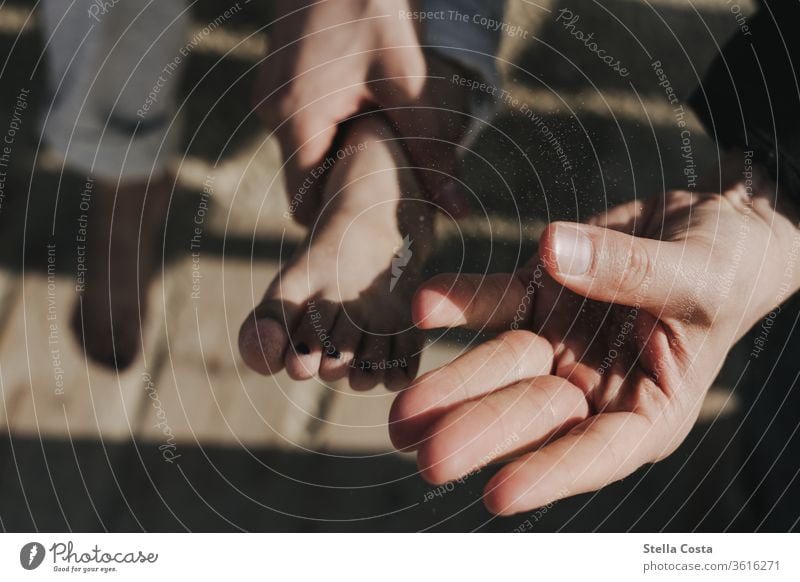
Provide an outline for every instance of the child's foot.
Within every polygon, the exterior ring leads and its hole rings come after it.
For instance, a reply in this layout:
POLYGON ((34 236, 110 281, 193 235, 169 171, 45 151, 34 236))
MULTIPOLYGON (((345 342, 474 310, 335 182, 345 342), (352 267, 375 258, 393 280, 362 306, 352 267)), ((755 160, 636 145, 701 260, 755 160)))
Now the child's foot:
POLYGON ((73 313, 72 326, 79 343, 83 346, 88 357, 101 365, 122 370, 134 361, 141 343, 141 330, 145 316, 147 289, 155 270, 156 262, 155 252, 160 241, 159 235, 163 227, 169 192, 169 180, 165 177, 149 184, 145 181, 121 183, 118 189, 114 184, 97 181, 92 199, 88 223, 86 268, 81 297, 73 313))
POLYGON ((240 332, 240 350, 246 362, 257 371, 270 375, 285 367, 292 379, 307 379, 318 373, 324 381, 333 381, 349 376, 352 387, 365 390, 382 382, 391 389, 403 388, 416 374, 422 342, 421 336, 411 323, 410 300, 416 288, 419 273, 432 244, 434 208, 422 198, 398 140, 380 115, 375 114, 344 127, 345 137, 331 157, 337 162, 327 171, 323 207, 303 246, 271 284, 262 302, 246 320, 240 332))

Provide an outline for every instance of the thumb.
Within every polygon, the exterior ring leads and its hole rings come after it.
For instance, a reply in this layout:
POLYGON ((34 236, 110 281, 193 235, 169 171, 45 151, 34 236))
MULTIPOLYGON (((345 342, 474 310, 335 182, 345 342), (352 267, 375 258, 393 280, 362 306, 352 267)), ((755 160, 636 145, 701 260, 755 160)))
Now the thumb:
POLYGON ((643 238, 600 227, 571 223, 554 223, 547 228, 540 239, 540 255, 550 275, 558 282, 579 295, 598 301, 642 308, 659 317, 683 317, 689 304, 697 307, 697 293, 704 288, 706 273, 703 265, 709 251, 690 239, 674 242, 643 238))

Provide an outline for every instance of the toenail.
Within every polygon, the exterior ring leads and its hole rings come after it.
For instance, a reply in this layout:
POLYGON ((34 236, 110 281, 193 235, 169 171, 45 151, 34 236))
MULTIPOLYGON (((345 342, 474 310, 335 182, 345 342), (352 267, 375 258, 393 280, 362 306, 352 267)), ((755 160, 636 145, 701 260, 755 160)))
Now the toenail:
POLYGON ((307 355, 310 354, 310 350, 309 346, 305 343, 300 343, 296 345, 296 350, 299 354, 303 355, 307 355))

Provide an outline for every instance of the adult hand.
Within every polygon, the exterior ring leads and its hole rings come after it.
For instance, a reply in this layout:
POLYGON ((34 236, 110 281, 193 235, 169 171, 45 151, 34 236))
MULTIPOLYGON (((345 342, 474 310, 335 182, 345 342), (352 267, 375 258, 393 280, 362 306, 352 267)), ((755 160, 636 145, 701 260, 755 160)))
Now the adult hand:
POLYGON ((319 208, 321 180, 312 176, 312 171, 321 166, 334 144, 338 124, 369 107, 384 107, 404 137, 419 138, 407 142, 415 165, 429 167, 431 158, 437 165, 434 172, 419 172, 426 191, 449 212, 457 216, 464 213, 465 204, 456 182, 447 178, 454 174, 456 161, 448 130, 437 111, 426 108, 442 101, 436 81, 429 78, 414 19, 407 16, 418 0, 364 0, 341 2, 327 0, 299 3, 295 0, 278 0, 277 17, 271 31, 269 55, 261 65, 254 93, 254 106, 267 125, 276 132, 283 154, 290 208, 296 219, 306 226, 312 222, 319 208), (409 110, 412 105, 425 106, 409 110))
POLYGON ((751 184, 742 177, 745 161, 741 154, 725 159, 716 188, 709 193, 671 192, 643 204, 634 202, 616 208, 587 225, 556 223, 547 228, 540 241, 539 256, 513 275, 441 275, 422 286, 415 299, 414 319, 421 328, 464 326, 507 331, 418 380, 393 403, 389 428, 396 447, 416 451, 422 476, 435 484, 451 481, 495 460, 512 459, 489 481, 483 497, 488 508, 498 514, 511 514, 541 506, 563 497, 596 490, 635 471, 639 466, 665 458, 683 441, 696 419, 705 395, 733 343, 766 314, 800 287, 800 271, 795 264, 800 246, 795 210, 777 202, 776 186, 755 168, 751 184))

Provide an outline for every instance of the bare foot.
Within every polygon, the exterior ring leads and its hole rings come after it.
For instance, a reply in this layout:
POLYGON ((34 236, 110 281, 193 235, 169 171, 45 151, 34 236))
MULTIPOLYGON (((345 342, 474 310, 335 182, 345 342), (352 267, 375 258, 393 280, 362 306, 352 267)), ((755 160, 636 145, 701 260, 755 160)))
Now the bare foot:
POLYGON ((101 365, 121 370, 130 365, 138 353, 141 342, 141 330, 146 312, 147 288, 154 274, 161 230, 164 223, 169 193, 169 179, 165 177, 152 182, 140 181, 123 183, 117 188, 113 183, 97 182, 88 222, 86 273, 82 293, 73 313, 72 327, 87 356, 101 365))
POLYGON ((241 353, 249 366, 264 374, 276 373, 285 366, 292 379, 307 379, 318 373, 325 382, 349 377, 353 389, 368 389, 382 382, 390 389, 404 388, 416 374, 423 339, 410 320, 410 301, 417 286, 419 274, 433 242, 434 207, 424 201, 399 141, 379 113, 346 125, 342 130, 346 134, 331 157, 337 160, 326 176, 323 209, 299 252, 282 269, 265 294, 264 300, 244 322, 239 339, 241 353))

